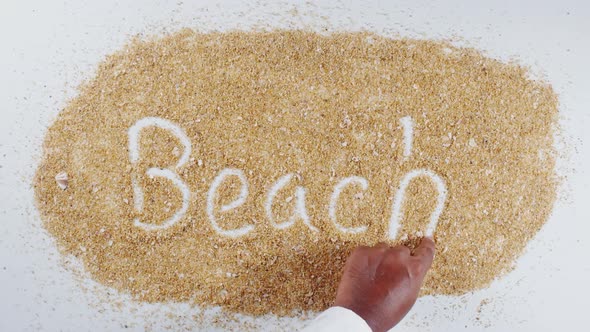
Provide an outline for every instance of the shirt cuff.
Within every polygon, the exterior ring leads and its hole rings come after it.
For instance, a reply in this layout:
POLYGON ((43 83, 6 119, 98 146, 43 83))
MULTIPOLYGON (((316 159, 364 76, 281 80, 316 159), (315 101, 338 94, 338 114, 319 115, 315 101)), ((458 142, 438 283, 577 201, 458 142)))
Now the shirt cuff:
POLYGON ((359 316, 351 310, 341 307, 331 307, 323 312, 318 316, 301 331, 304 332, 329 332, 333 331, 354 332, 372 332, 372 331, 368 324, 359 316))

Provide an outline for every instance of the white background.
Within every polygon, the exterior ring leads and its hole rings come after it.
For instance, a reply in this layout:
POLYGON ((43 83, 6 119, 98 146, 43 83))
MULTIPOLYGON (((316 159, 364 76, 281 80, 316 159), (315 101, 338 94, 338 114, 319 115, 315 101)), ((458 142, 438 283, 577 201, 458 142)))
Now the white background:
MULTIPOLYGON (((552 217, 542 230, 528 245, 526 254, 518 260, 514 271, 492 284, 490 288, 458 297, 422 297, 403 323, 395 331, 589 331, 590 274, 590 175, 589 127, 590 121, 590 4, 585 0, 539 1, 350 1, 294 2, 184 1, 11 1, 1 0, 0 5, 0 331, 41 330, 48 331, 211 330, 207 322, 215 316, 215 310, 206 311, 204 323, 195 322, 193 315, 200 310, 181 304, 140 304, 88 280, 71 259, 62 257, 41 225, 33 204, 31 180, 39 160, 41 143, 46 129, 80 82, 91 77, 99 61, 119 48, 134 34, 148 35, 188 27, 203 30, 261 27, 304 28, 322 31, 366 29, 393 36, 452 39, 456 44, 478 47, 490 56, 506 60, 515 59, 552 83, 559 95, 563 132, 559 146, 565 156, 560 162, 559 171, 566 179, 552 217)), ((236 329, 244 320, 266 330, 297 328, 303 320, 264 317, 255 320, 246 318, 225 327, 236 329)))

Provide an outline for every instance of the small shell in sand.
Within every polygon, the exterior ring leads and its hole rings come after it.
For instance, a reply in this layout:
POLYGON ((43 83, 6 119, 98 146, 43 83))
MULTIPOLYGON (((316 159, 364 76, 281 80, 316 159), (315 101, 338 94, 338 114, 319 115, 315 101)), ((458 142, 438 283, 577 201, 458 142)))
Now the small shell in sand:
POLYGON ((66 172, 59 172, 55 177, 56 182, 59 187, 63 190, 67 189, 68 185, 68 176, 66 172))

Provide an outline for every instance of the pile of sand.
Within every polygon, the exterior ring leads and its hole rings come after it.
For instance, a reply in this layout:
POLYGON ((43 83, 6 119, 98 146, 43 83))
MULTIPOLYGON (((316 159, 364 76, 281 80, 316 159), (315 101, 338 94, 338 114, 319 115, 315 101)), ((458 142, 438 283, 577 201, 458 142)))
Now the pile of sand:
POLYGON ((423 294, 459 294, 485 286, 508 269, 549 216, 556 194, 553 136, 557 115, 557 98, 549 85, 529 78, 526 69, 484 57, 476 51, 433 41, 393 40, 366 33, 343 33, 326 36, 298 31, 213 33, 201 34, 186 30, 160 39, 135 41, 100 64, 96 76, 82 87, 78 96, 62 111, 47 133, 43 159, 35 179, 36 199, 44 224, 65 252, 78 256, 96 280, 147 301, 191 301, 200 305, 218 304, 238 312, 290 314, 294 309, 323 309, 332 303, 344 261, 354 246, 382 241, 414 243, 431 222, 438 252, 423 289, 423 294), (395 198, 404 194, 398 206, 400 229, 389 240, 395 198), (409 180, 404 191, 399 189, 404 179, 414 170, 426 171, 409 180), (431 215, 442 198, 441 216, 431 215), (445 197, 437 185, 444 184, 445 197))

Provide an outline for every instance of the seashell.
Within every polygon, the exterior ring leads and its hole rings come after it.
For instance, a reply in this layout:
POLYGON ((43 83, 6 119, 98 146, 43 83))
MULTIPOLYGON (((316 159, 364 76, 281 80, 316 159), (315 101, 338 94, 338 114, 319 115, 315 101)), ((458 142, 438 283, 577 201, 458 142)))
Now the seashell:
POLYGON ((56 182, 59 187, 63 190, 67 189, 68 185, 68 174, 65 172, 59 172, 55 177, 56 182))

